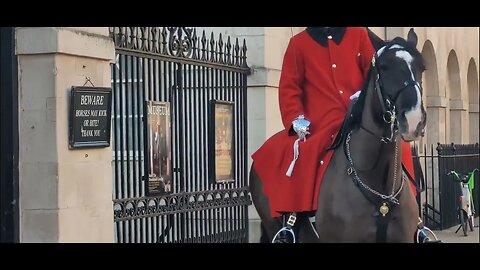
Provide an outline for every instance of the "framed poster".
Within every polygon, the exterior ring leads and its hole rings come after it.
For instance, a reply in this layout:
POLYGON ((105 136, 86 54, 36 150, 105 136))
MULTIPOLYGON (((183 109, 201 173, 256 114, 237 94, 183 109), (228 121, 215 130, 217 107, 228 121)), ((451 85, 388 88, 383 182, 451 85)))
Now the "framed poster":
POLYGON ((209 108, 209 168, 210 180, 214 183, 223 183, 235 181, 234 176, 235 171, 234 164, 234 155, 235 151, 234 146, 234 102, 211 100, 209 108))
POLYGON ((146 188, 147 195, 160 195, 172 192, 172 166, 171 143, 171 131, 170 108, 169 102, 146 101, 144 114, 146 114, 146 130, 145 134, 146 148, 145 162, 148 173, 146 188))

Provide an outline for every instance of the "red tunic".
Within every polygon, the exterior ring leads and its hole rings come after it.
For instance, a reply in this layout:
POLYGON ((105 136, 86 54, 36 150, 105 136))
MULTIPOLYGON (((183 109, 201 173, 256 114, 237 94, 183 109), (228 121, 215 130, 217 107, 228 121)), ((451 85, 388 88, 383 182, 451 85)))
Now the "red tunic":
MULTIPOLYGON (((323 46, 313 39, 307 31, 303 31, 291 38, 284 57, 282 71, 279 86, 279 102, 282 120, 285 129, 272 136, 252 155, 254 163, 254 169, 263 182, 264 192, 268 198, 272 217, 277 217, 282 212, 296 212, 317 210, 318 196, 322 179, 333 153, 325 149, 331 144, 340 128, 349 105, 351 101, 349 97, 361 88, 366 77, 374 51, 365 28, 347 28, 342 41, 337 45, 332 39, 328 39, 328 46, 323 46), (291 177, 287 177, 286 173, 293 158, 293 145, 298 136, 294 133, 288 133, 294 119, 302 114, 311 121, 310 132, 306 142, 301 141, 299 145, 299 157, 296 163, 291 177)), ((413 165, 410 148, 402 147, 403 152, 409 154, 410 164, 405 164, 413 176, 413 165)))

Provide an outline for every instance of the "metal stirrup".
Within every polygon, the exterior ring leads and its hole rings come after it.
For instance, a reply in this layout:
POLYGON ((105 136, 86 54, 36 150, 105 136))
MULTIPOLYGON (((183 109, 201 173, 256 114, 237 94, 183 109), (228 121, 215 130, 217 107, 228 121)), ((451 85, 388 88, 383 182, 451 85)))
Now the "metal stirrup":
POLYGON ((292 229, 296 221, 296 213, 291 213, 286 223, 287 223, 287 225, 280 229, 275 235, 272 240, 272 243, 276 243, 278 237, 280 236, 281 232, 285 232, 284 231, 291 234, 292 235, 293 243, 296 243, 296 239, 294 231, 292 229))

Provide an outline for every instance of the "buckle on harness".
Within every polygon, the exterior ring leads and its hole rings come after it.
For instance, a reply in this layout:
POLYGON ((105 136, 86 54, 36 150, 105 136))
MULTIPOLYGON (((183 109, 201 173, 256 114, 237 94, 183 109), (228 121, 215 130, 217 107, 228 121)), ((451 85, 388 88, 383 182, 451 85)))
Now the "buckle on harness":
POLYGON ((287 223, 288 225, 293 227, 296 221, 296 215, 291 214, 288 219, 287 223))

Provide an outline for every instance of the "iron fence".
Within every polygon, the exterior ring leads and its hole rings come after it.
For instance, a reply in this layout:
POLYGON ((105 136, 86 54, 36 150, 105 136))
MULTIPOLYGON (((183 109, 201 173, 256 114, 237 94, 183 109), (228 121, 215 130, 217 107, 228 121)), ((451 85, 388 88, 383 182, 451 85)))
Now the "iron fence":
POLYGON ((116 46, 116 63, 112 65, 113 108, 112 113, 114 195, 113 195, 116 242, 248 242, 248 223, 247 206, 251 204, 247 184, 247 75, 249 71, 246 61, 246 44, 221 35, 216 40, 212 32, 209 39, 204 31, 197 37, 196 29, 181 27, 114 27, 109 30, 116 46), (169 102, 171 107, 171 120, 173 179, 172 193, 150 197, 146 192, 146 153, 144 105, 145 101, 158 101, 169 102), (232 101, 234 118, 233 137, 234 182, 214 183, 209 179, 209 166, 212 161, 208 158, 211 147, 209 139, 208 105, 211 100, 232 101))
MULTIPOLYGON (((447 176, 447 173, 454 170, 460 173, 465 174, 476 168, 480 169, 480 157, 479 144, 455 144, 437 144, 436 153, 434 151, 434 145, 430 146, 428 150, 425 145, 421 155, 414 155, 414 157, 420 161, 422 172, 425 178, 426 187, 425 191, 420 194, 418 200, 422 209, 423 219, 429 228, 442 230, 459 224, 459 220, 457 215, 458 199, 461 191, 457 183, 453 181, 452 176, 447 176)), ((479 216, 480 198, 480 188, 479 173, 475 173, 475 184, 473 198, 476 211, 475 216, 479 216)), ((418 149, 414 149, 415 154, 418 149)))

